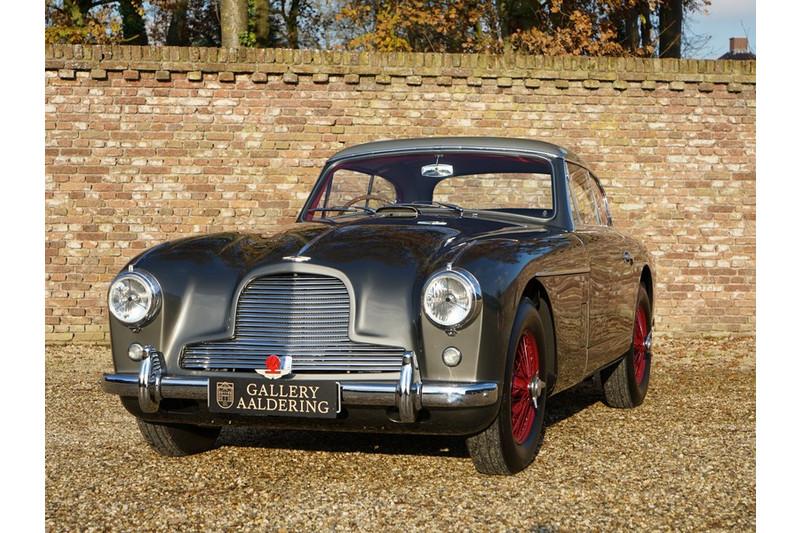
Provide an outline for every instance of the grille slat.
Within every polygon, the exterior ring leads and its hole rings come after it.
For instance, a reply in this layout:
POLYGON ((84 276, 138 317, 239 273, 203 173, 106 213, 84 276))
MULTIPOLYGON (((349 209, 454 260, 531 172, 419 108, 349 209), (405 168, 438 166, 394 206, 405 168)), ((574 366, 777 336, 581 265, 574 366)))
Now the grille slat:
POLYGON ((336 278, 307 274, 281 274, 254 279, 242 292, 237 307, 234 339, 205 342, 186 346, 180 362, 183 368, 197 370, 231 370, 263 368, 266 356, 270 354, 292 355, 293 372, 398 372, 402 363, 403 348, 353 342, 348 335, 350 305, 349 294, 343 282, 336 278))
MULTIPOLYGON (((314 359, 307 360, 300 358, 293 359, 293 369, 295 370, 300 367, 321 367, 346 366, 351 369, 356 368, 364 368, 371 369, 377 366, 391 367, 392 369, 397 370, 394 359, 383 361, 379 360, 371 361, 353 361, 349 359, 336 360, 314 359)), ((264 368, 264 358, 260 356, 255 356, 250 358, 242 357, 231 358, 213 364, 228 365, 235 365, 239 368, 264 368)), ((202 362, 187 358, 186 363, 197 363, 202 362)))

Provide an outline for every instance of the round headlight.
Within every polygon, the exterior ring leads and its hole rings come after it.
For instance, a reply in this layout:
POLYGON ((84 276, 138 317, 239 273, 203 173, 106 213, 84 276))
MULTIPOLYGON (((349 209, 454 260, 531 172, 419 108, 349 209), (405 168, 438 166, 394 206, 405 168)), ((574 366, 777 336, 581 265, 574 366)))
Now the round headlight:
POLYGON ((149 273, 140 270, 126 272, 120 275, 113 281, 109 291, 108 302, 110 312, 119 320, 129 326, 140 326, 150 321, 158 311, 160 307, 161 294, 160 287, 156 279, 149 273))
POLYGON ((477 281, 471 274, 462 270, 446 270, 433 275, 426 283, 423 294, 423 306, 426 316, 436 324, 442 327, 452 328, 462 325, 471 319, 477 311, 480 300, 480 293, 477 281))

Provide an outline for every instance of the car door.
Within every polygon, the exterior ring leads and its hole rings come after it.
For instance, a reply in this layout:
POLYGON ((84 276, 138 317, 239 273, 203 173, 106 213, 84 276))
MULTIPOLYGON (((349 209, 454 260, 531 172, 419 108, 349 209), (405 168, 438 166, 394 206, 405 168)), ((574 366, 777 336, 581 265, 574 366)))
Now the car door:
POLYGON ((610 215, 602 188, 588 170, 576 164, 568 163, 568 179, 575 232, 584 244, 589 260, 590 274, 588 302, 588 370, 593 370, 611 361, 628 349, 631 337, 630 322, 631 303, 627 288, 633 266, 630 253, 626 248, 627 239, 611 227, 610 215))

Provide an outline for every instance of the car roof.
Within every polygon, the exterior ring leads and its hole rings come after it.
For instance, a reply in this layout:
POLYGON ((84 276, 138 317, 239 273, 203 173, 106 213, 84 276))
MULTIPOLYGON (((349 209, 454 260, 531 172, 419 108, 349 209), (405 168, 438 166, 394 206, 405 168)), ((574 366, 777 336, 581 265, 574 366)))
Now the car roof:
POLYGON ((339 151, 330 158, 331 162, 349 158, 391 152, 400 152, 422 150, 426 151, 440 149, 453 150, 462 149, 466 150, 505 151, 530 152, 552 158, 562 158, 581 163, 581 159, 575 153, 561 146, 547 142, 536 140, 516 138, 488 137, 427 137, 418 138, 376 141, 352 146, 339 151))

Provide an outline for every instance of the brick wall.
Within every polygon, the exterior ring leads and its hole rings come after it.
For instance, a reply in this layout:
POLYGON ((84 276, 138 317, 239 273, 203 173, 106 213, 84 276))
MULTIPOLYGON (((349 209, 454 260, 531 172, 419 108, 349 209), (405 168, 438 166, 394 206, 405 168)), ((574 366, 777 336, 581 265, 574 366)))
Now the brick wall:
POLYGON ((591 164, 607 187, 616 224, 643 239, 657 258, 657 327, 660 332, 683 335, 755 333, 755 62, 433 54, 378 54, 281 50, 52 46, 46 49, 46 338, 50 341, 101 341, 107 336, 105 298, 108 282, 126 261, 143 249, 163 241, 195 233, 235 229, 267 231, 293 219, 325 159, 343 146, 385 138, 442 135, 496 135, 543 139, 570 147, 591 164))

